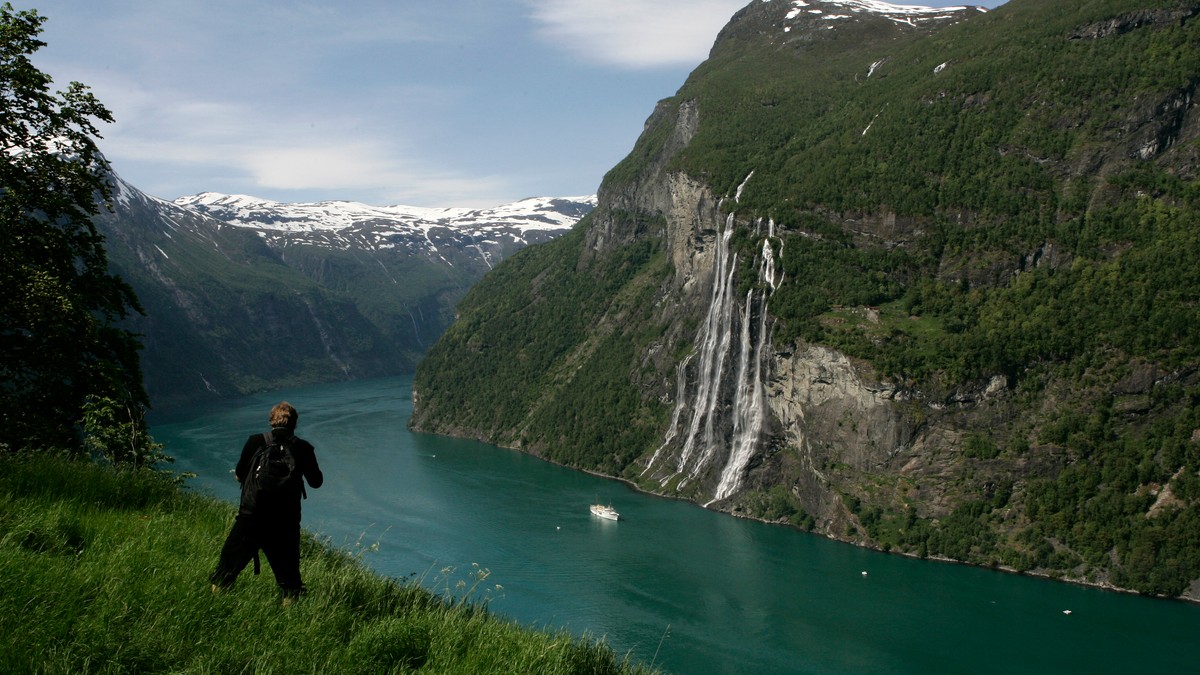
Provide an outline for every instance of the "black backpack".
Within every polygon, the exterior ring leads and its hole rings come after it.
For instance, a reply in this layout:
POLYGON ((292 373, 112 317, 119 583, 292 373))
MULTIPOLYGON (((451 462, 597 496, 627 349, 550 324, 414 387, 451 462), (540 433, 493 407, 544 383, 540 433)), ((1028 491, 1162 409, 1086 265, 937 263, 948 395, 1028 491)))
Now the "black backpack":
POLYGON ((297 468, 295 459, 289 444, 290 438, 277 440, 271 432, 263 433, 265 445, 255 452, 251 460, 249 470, 243 483, 241 505, 244 512, 252 512, 257 508, 269 508, 284 501, 288 496, 295 493, 298 487, 301 495, 306 497, 301 473, 297 468))

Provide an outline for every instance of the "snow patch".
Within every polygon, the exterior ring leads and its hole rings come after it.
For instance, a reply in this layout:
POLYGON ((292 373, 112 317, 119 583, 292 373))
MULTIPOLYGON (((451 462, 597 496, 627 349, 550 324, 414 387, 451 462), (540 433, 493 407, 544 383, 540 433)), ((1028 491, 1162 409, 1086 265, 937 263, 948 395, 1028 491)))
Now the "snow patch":
POLYGON ((232 226, 250 230, 270 244, 287 245, 301 243, 331 249, 353 249, 384 250, 402 247, 414 252, 420 251, 451 266, 450 253, 443 254, 441 249, 478 252, 484 263, 490 266, 500 251, 554 238, 568 230, 597 205, 596 195, 560 198, 537 197, 489 208, 433 208, 402 206, 372 206, 346 201, 288 204, 242 195, 229 195, 209 192, 177 199, 170 207, 215 219, 223 226, 232 226), (497 246, 495 252, 489 254, 477 247, 481 243, 497 246))
MULTIPOLYGON (((846 13, 832 13, 822 9, 813 8, 811 4, 803 0, 794 0, 791 4, 792 9, 786 14, 785 21, 793 21, 805 13, 825 21, 838 21, 853 18, 857 15, 874 14, 899 23, 915 26, 923 22, 949 18, 968 9, 968 6, 930 7, 911 5, 899 5, 877 0, 824 0, 823 4, 834 6, 846 13)), ((790 32, 792 26, 784 26, 784 32, 790 32)), ((986 12, 985 8, 976 7, 979 11, 986 12)))

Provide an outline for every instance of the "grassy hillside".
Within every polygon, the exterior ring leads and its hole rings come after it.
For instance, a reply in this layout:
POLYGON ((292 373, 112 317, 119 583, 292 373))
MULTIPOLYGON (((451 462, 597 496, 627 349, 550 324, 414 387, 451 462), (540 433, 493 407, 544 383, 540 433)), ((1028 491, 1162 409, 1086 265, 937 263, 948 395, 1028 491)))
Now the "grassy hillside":
POLYGON ((491 589, 484 570, 436 581, 446 590, 434 594, 413 582, 380 578, 367 570, 355 554, 333 550, 309 537, 303 545, 302 569, 310 595, 292 606, 282 608, 268 567, 256 578, 247 569, 234 591, 214 596, 206 580, 233 515, 232 507, 209 498, 185 493, 161 473, 119 471, 89 463, 45 457, 0 456, 0 671, 7 673, 232 672, 391 673, 634 673, 651 671, 622 659, 601 642, 529 630, 494 617, 485 610, 491 589))

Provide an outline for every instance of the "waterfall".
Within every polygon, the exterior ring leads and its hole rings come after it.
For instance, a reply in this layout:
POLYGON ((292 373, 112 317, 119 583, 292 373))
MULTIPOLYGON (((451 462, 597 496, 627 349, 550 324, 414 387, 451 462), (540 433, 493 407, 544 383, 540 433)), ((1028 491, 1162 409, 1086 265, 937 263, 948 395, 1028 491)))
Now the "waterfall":
POLYGON ((753 305, 753 290, 747 298, 745 315, 741 361, 738 378, 738 394, 734 409, 734 424, 730 455, 711 503, 728 497, 735 493, 739 487, 746 468, 756 449, 765 418, 764 397, 762 377, 762 363, 767 337, 767 327, 766 323, 768 290, 763 289, 759 313, 758 333, 752 357, 753 371, 748 373, 746 359, 750 341, 750 311, 753 305))
POLYGON ((694 355, 694 352, 687 355, 677 368, 676 388, 677 394, 677 401, 672 414, 666 437, 654 454, 641 475, 643 475, 656 465, 661 454, 671 443, 677 435, 677 428, 682 412, 686 407, 687 367, 694 355))
POLYGON ((762 256, 762 265, 760 269, 760 278, 769 285, 772 293, 777 289, 775 277, 774 260, 774 254, 769 237, 763 241, 762 256))
POLYGON ((770 221, 757 266, 760 287, 748 291, 740 308, 735 297, 738 257, 730 252, 730 243, 736 222, 731 213, 717 239, 709 306, 695 337, 695 350, 679 364, 676 376, 676 403, 662 444, 654 453, 642 475, 666 462, 670 447, 680 448, 674 466, 659 478, 663 487, 676 477, 683 477, 675 489, 680 490, 720 465, 719 482, 709 503, 732 496, 741 486, 745 471, 757 450, 767 414, 764 387, 764 364, 769 348, 768 301, 782 280, 776 274, 775 223, 770 221))
MULTIPOLYGON (((703 444, 707 447, 713 443, 715 428, 714 412, 720 399, 720 388, 726 355, 731 341, 732 326, 729 317, 733 307, 733 282, 736 271, 737 256, 730 256, 729 245, 733 233, 734 217, 732 213, 728 217, 724 233, 719 237, 713 276, 713 286, 709 310, 698 332, 697 341, 700 358, 697 380, 699 385, 681 455, 675 473, 683 472, 689 465, 695 452, 701 425, 704 424, 703 444)), ((681 488, 698 473, 700 467, 696 467, 680 485, 681 488)), ((662 481, 663 486, 670 480, 669 476, 662 481)))
POLYGON ((741 197, 747 185, 755 172, 751 171, 746 177, 736 190, 734 200, 735 198, 735 202, 740 202, 741 197))

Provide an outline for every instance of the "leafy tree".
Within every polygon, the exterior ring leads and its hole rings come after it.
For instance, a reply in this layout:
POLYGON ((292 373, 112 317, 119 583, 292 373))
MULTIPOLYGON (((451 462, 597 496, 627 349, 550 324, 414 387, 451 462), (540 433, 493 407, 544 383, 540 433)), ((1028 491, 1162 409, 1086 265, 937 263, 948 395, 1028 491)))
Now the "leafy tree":
POLYGON ((73 81, 64 92, 50 93, 51 78, 33 66, 28 56, 46 44, 38 39, 44 19, 33 10, 17 11, 7 2, 0 11, 0 241, 0 433, 0 448, 11 452, 26 449, 54 449, 83 452, 83 409, 90 396, 109 401, 114 409, 125 411, 128 439, 136 448, 150 443, 142 416, 148 401, 141 382, 137 338, 117 323, 140 307, 131 287, 110 272, 102 238, 91 220, 111 196, 108 165, 94 143, 97 122, 112 122, 111 113, 81 84, 73 81))

